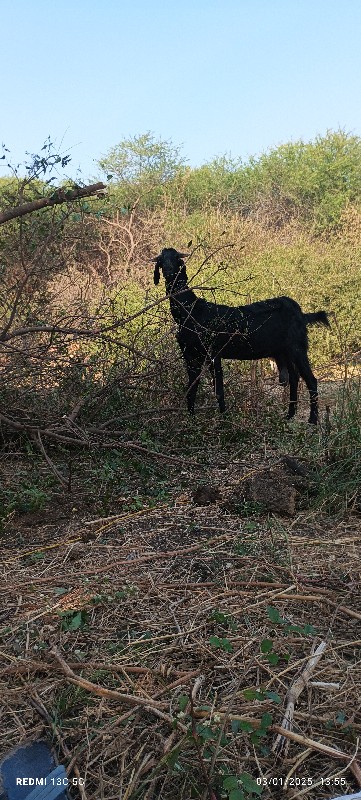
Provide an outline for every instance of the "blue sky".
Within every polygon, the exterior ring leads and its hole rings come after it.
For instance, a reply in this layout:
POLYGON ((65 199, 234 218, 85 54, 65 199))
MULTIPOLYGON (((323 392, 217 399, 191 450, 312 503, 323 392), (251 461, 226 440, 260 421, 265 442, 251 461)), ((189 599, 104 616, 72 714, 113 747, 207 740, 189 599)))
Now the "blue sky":
POLYGON ((309 139, 339 127, 361 136, 361 0, 170 0, 0 0, 1 40, 0 65, 2 76, 0 138, 11 150, 13 161, 23 161, 26 151, 38 152, 48 134, 61 150, 72 154, 72 164, 67 173, 74 176, 79 166, 84 180, 98 175, 97 160, 122 139, 149 131, 180 146, 191 167, 226 153, 244 159, 288 140, 309 139))

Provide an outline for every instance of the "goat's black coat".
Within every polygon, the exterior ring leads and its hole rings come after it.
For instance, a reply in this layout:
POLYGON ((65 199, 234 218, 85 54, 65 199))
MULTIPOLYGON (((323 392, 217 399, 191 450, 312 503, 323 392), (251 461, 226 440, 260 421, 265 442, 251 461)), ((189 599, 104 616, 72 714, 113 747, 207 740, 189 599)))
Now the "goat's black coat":
POLYGON ((248 305, 235 307, 209 302, 197 296, 189 287, 183 256, 174 249, 163 249, 161 254, 155 259, 154 282, 159 283, 161 269, 164 277, 172 315, 179 327, 177 337, 187 367, 189 382, 187 393, 187 402, 190 413, 194 413, 194 404, 203 365, 208 363, 213 377, 215 391, 221 413, 225 409, 221 358, 251 360, 268 357, 276 361, 280 374, 280 383, 290 383, 290 399, 288 419, 296 413, 298 384, 300 375, 305 381, 310 394, 311 408, 309 421, 316 424, 318 416, 317 382, 312 372, 307 355, 308 348, 307 325, 318 324, 329 326, 326 311, 304 314, 297 302, 286 296, 256 302, 248 305))

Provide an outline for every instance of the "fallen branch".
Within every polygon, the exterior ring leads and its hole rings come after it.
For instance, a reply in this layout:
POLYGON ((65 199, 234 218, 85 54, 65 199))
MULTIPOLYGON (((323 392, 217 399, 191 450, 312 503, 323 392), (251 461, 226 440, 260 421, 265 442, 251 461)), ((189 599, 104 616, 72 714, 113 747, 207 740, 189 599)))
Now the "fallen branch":
POLYGON ((55 476, 59 482, 63 489, 70 491, 69 481, 67 482, 63 477, 54 463, 47 454, 45 449, 41 437, 39 429, 38 434, 36 438, 34 436, 35 441, 39 448, 43 456, 51 471, 55 476))
MULTIPOLYGON (((146 455, 162 459, 172 463, 185 464, 200 468, 202 465, 192 460, 168 455, 152 449, 147 448, 132 442, 117 442, 116 446, 125 449, 136 450, 146 455)), ((103 448, 113 448, 115 444, 111 442, 109 443, 103 443, 103 448)), ((111 431, 108 435, 121 435, 121 431, 111 431)))
MULTIPOLYGON (((120 441, 115 437, 124 435, 124 431, 107 431, 97 428, 89 429, 88 433, 97 436, 101 435, 104 440, 107 436, 107 441, 97 439, 91 440, 84 435, 77 435, 77 429, 82 433, 81 429, 75 427, 70 429, 74 432, 74 436, 70 436, 47 428, 41 430, 38 426, 19 422, 10 417, 2 412, 0 412, 0 420, 13 429, 24 432, 35 439, 46 461, 60 482, 68 489, 68 483, 61 479, 59 473, 55 471, 55 466, 46 456, 44 447, 42 442, 42 438, 47 438, 70 446, 91 448, 93 446, 97 448, 112 449, 116 446, 118 448, 137 451, 151 458, 156 458, 177 464, 184 465, 185 463, 194 467, 201 467, 202 465, 197 462, 188 459, 184 459, 174 456, 152 449, 146 448, 136 442, 129 441, 125 442, 120 441)), ((64 427, 65 431, 70 430, 65 425, 64 427)))
POLYGON ((188 730, 182 723, 174 719, 161 709, 168 708, 168 703, 163 703, 147 698, 125 694, 115 690, 111 690, 80 677, 77 677, 73 671, 64 660, 55 646, 53 646, 50 651, 61 667, 69 682, 84 689, 89 692, 98 696, 130 705, 134 708, 143 708, 147 711, 151 712, 161 719, 167 722, 173 728, 175 723, 184 733, 188 730))
MULTIPOLYGON (((322 641, 314 653, 308 661, 304 669, 291 686, 287 694, 287 707, 281 725, 282 729, 290 731, 292 727, 295 705, 300 695, 308 683, 314 670, 323 654, 327 646, 326 642, 322 641)), ((272 748, 273 752, 286 755, 288 748, 288 742, 284 736, 278 735, 272 748)))
POLYGON ((164 708, 165 704, 154 701, 148 698, 144 698, 119 692, 115 690, 111 690, 80 677, 76 676, 72 669, 68 665, 54 646, 50 651, 71 683, 85 689, 90 692, 99 696, 123 702, 128 705, 135 706, 140 706, 153 707, 159 709, 164 708))
POLYGON ((297 743, 315 750, 331 757, 351 763, 349 765, 359 786, 361 787, 361 768, 354 756, 350 762, 350 755, 337 749, 311 739, 308 737, 297 734, 278 725, 272 725, 271 730, 279 734, 280 739, 286 738, 297 743))
POLYGON ((298 594, 293 595, 285 593, 281 595, 276 599, 297 600, 301 600, 305 602, 316 602, 320 600, 323 600, 336 609, 353 618, 361 620, 361 613, 342 605, 340 605, 336 602, 327 597, 320 597, 316 595, 306 595, 298 594))
MULTIPOLYGON (((107 664, 103 662, 93 661, 82 662, 78 661, 68 661, 67 666, 72 670, 79 670, 83 671, 85 667, 91 670, 99 670, 113 674, 121 673, 125 672, 136 675, 152 675, 158 677, 164 678, 163 673, 159 670, 126 664, 107 664)), ((46 673, 54 671, 54 664, 46 661, 40 662, 28 659, 12 664, 0 670, 0 678, 9 675, 19 675, 37 672, 46 673)), ((181 671, 171 668, 166 677, 177 676, 176 680, 164 687, 157 693, 153 699, 158 699, 158 696, 165 693, 170 689, 187 682, 191 678, 199 674, 199 670, 187 671, 181 671)))

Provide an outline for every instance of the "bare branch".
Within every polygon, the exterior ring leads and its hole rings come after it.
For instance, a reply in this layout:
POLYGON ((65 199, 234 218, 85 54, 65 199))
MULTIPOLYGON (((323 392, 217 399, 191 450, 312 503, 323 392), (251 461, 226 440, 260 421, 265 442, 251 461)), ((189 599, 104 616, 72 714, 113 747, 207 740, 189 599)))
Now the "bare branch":
POLYGON ((26 215, 40 209, 62 203, 68 202, 100 192, 103 192, 107 189, 104 183, 100 182, 95 184, 83 187, 76 187, 73 189, 58 189, 50 196, 38 199, 7 210, 0 213, 0 224, 4 223, 12 219, 26 215))

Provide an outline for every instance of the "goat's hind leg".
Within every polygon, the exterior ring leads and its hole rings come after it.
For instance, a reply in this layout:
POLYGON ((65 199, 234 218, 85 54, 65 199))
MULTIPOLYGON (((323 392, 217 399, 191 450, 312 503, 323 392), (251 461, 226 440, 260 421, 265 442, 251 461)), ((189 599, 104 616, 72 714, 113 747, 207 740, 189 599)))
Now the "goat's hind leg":
POLYGON ((317 380, 312 371, 308 358, 307 353, 298 353, 296 359, 295 359, 297 367, 301 376, 305 382, 310 396, 310 414, 308 422, 312 424, 317 424, 318 420, 318 401, 317 380))
POLYGON ((220 413, 224 413, 226 409, 224 397, 223 371, 220 357, 216 357, 211 360, 210 367, 210 372, 212 377, 213 383, 214 392, 219 406, 220 413))

